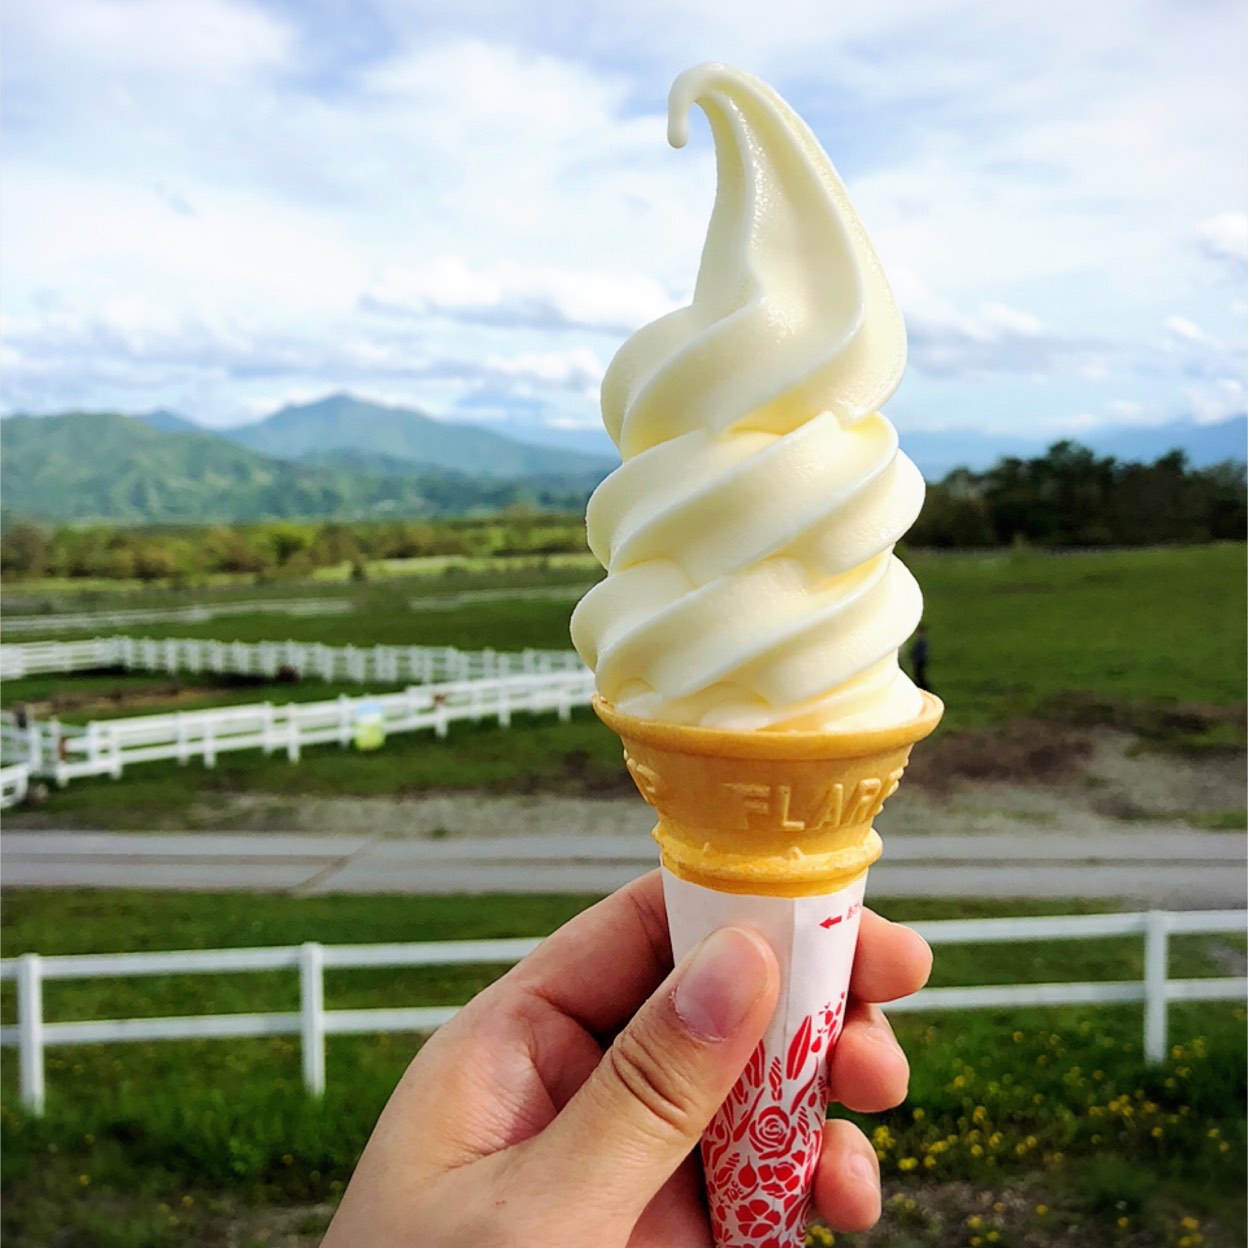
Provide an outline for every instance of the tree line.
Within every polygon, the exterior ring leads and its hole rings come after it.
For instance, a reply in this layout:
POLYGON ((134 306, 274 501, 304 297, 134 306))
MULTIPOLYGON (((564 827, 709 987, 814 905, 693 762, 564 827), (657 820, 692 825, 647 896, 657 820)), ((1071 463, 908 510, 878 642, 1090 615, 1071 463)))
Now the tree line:
MULTIPOLYGON (((371 561, 429 556, 476 558, 504 555, 539 556, 587 550, 581 516, 544 513, 519 506, 491 516, 456 519, 361 522, 277 521, 242 525, 118 527, 103 524, 49 528, 6 519, 0 531, 0 571, 9 578, 100 578, 188 584, 215 574, 242 574, 260 581, 305 578, 320 568, 349 564, 362 577, 371 561)), ((1119 462, 1066 440, 1033 459, 1005 458, 983 473, 959 468, 929 487, 923 512, 906 539, 914 547, 981 548, 1024 542, 1045 548, 1185 544, 1244 539, 1247 524, 1245 464, 1232 462, 1194 470, 1179 450, 1148 464, 1119 462)))
POLYGON ((0 572, 10 578, 135 579, 149 583, 191 584, 218 574, 243 575, 260 582, 305 579, 321 568, 349 565, 357 578, 363 578, 373 561, 434 556, 464 559, 512 555, 537 557, 586 550, 583 519, 577 515, 532 513, 518 508, 490 517, 437 521, 329 522, 274 521, 240 525, 115 527, 103 524, 50 528, 22 522, 5 523, 0 534, 0 572))
POLYGON ((1052 445, 1045 455, 1030 459, 1004 458, 982 473, 959 468, 929 488, 923 511, 906 540, 915 547, 958 548, 992 547, 1021 542, 1052 548, 1186 544, 1245 539, 1247 523, 1245 463, 1230 461, 1204 469, 1191 468, 1183 451, 1173 451, 1150 464, 1119 461, 1067 440, 1052 445))

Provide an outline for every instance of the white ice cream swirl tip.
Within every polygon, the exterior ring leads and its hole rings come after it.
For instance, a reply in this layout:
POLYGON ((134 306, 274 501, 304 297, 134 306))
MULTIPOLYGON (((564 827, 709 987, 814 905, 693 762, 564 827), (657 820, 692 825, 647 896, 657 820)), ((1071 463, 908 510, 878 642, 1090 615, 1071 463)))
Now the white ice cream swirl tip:
POLYGON ((684 72, 672 86, 668 138, 678 148, 686 142, 689 110, 696 101, 710 120, 719 168, 717 193, 692 303, 637 331, 618 351, 603 381, 604 425, 620 447, 623 463, 595 491, 586 514, 590 547, 609 574, 582 599, 572 618, 572 641, 595 673, 600 693, 621 711, 646 718, 737 730, 871 728, 905 722, 920 712, 921 696, 899 667, 897 650, 919 622, 922 603, 917 583, 892 552, 919 512, 925 490, 919 471, 898 448, 895 429, 878 410, 901 380, 906 351, 904 326, 881 267, 832 165, 805 123, 766 84, 730 67, 709 63, 684 72))

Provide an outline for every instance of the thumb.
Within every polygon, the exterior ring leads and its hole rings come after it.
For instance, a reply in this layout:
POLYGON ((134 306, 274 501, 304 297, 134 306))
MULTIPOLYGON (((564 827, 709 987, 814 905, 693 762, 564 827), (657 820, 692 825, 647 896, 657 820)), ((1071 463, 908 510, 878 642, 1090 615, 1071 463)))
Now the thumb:
POLYGON ((713 1116, 728 1095, 762 1037, 776 1005, 779 975, 775 955, 761 936, 749 929, 728 927, 710 934, 674 971, 621 1032, 596 1069, 547 1130, 534 1140, 536 1163, 568 1176, 567 1195, 581 1207, 586 1198, 622 1217, 636 1218, 693 1148, 713 1116))

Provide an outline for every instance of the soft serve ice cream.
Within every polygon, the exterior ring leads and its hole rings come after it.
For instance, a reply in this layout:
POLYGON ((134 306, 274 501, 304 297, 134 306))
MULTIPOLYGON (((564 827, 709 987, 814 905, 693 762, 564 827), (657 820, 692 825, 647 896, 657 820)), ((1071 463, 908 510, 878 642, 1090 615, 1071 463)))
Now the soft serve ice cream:
POLYGON ((590 500, 589 543, 609 573, 573 613, 573 642, 598 679, 597 713, 621 738, 629 772, 655 813, 673 955, 678 960, 718 927, 746 924, 762 934, 776 952, 781 977, 777 1005, 761 1043, 704 1135, 700 1151, 716 1248, 801 1248, 828 1104, 828 1060, 844 1022, 867 873, 883 849, 873 822, 900 781, 914 744, 935 729, 942 705, 901 673, 897 651, 920 619, 920 591, 892 550, 921 507, 924 483, 879 409, 896 388, 906 358, 903 324, 873 251, 832 166, 803 122, 763 83, 722 65, 703 65, 680 76, 670 95, 670 138, 680 147, 695 101, 710 118, 718 159, 718 192, 692 304, 640 330, 617 354, 603 383, 603 416, 624 460, 590 500))
POLYGON ((599 693, 615 709, 638 718, 737 731, 871 730, 906 723, 922 712, 922 696, 898 666, 898 649, 918 624, 922 603, 918 586, 892 550, 920 510, 925 487, 917 468, 898 448, 896 430, 878 410, 899 383, 906 356, 905 329, 878 260, 833 166, 804 122, 763 82, 724 65, 706 64, 682 73, 670 92, 669 139, 683 147, 694 102, 708 115, 717 149, 718 190, 692 303, 638 331, 611 362, 601 391, 604 420, 624 459, 591 498, 587 518, 590 547, 609 573, 579 604, 571 620, 574 645, 596 674, 599 693))

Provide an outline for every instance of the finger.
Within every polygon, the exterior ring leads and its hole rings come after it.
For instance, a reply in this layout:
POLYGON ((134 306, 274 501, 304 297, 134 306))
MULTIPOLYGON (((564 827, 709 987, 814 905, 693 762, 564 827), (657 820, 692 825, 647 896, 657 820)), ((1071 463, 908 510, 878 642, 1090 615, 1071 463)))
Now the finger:
POLYGON ((655 870, 612 894, 562 926, 497 985, 507 991, 518 989, 534 993, 596 1035, 610 1034, 631 1017, 673 967, 660 873, 655 870))
POLYGON ((869 1229, 879 1220, 881 1209, 881 1194, 878 1159, 866 1136, 854 1125, 846 1121, 832 1120, 824 1128, 822 1151, 814 1179, 813 1196, 819 1213, 834 1231, 849 1232, 869 1229))
POLYGON ((850 1008, 845 1026, 832 1052, 829 1068, 830 1092, 832 1099, 857 1112, 876 1113, 895 1107, 906 1098, 909 1080, 909 1063, 894 1035, 890 1024, 878 1006, 855 1002, 850 1008))
POLYGON ((618 1036, 594 1072, 553 1123, 526 1147, 526 1163, 536 1175, 562 1174, 568 1209, 592 1207, 622 1221, 636 1219, 697 1143, 708 1122, 733 1087, 765 1031, 776 1004, 779 974, 774 953, 758 934, 747 928, 725 928, 711 934, 686 958, 618 1036))
POLYGON ((705 1206, 705 1182, 700 1159, 695 1155, 689 1155, 646 1208, 636 1223, 630 1243, 662 1245, 678 1245, 682 1248, 715 1248, 705 1206))
POLYGON ((926 941, 911 929, 886 919, 864 908, 851 980, 851 993, 861 1000, 879 1002, 895 1000, 918 991, 927 981, 932 965, 932 952, 926 941))

